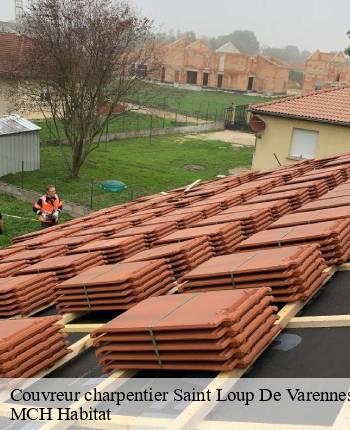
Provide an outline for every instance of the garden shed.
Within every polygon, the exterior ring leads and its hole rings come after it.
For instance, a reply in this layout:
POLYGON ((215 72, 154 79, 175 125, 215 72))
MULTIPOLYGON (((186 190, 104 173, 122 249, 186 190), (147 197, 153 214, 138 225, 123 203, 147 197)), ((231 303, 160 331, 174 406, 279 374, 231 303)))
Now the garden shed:
POLYGON ((0 177, 12 173, 16 173, 22 171, 33 171, 40 168, 40 127, 25 119, 16 115, 0 117, 0 177))

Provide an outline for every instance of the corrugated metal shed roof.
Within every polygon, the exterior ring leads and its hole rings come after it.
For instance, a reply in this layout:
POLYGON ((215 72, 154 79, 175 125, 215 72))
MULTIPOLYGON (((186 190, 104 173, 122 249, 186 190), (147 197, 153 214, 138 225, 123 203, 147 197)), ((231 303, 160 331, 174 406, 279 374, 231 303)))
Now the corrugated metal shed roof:
POLYGON ((4 135, 21 133, 34 131, 38 131, 42 129, 35 124, 21 117, 16 115, 0 117, 0 136, 4 135))

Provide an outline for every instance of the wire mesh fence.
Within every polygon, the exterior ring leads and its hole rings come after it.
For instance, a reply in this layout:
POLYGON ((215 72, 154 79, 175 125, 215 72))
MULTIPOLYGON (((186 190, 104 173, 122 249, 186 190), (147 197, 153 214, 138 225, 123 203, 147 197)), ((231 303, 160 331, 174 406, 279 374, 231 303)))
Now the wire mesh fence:
POLYGON ((6 157, 1 157, 0 166, 0 181, 16 186, 21 189, 33 191, 39 194, 45 193, 46 189, 49 185, 54 185, 62 200, 80 205, 90 209, 99 209, 130 201, 139 197, 151 194, 153 190, 137 187, 137 189, 130 186, 119 192, 108 192, 102 187, 102 183, 109 178, 99 177, 91 177, 81 176, 73 180, 69 178, 68 171, 63 165, 59 167, 55 166, 50 167, 44 166, 40 168, 33 160, 23 160, 6 157))

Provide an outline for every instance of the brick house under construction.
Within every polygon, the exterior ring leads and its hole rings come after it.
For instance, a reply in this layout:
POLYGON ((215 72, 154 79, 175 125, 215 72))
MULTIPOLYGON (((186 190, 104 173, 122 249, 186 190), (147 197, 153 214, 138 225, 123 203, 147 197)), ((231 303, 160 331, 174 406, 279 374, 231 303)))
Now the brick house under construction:
POLYGON ((198 85, 203 87, 218 88, 243 92, 252 91, 261 93, 282 94, 286 93, 289 75, 289 66, 278 59, 261 55, 252 55, 240 53, 232 43, 228 43, 215 51, 211 50, 205 42, 198 40, 192 43, 182 39, 162 47, 162 56, 161 60, 162 66, 159 79, 164 82, 198 85))
POLYGON ((309 93, 318 90, 346 85, 350 85, 350 64, 347 60, 343 52, 321 52, 318 50, 310 56, 306 63, 303 91, 305 93, 309 93))

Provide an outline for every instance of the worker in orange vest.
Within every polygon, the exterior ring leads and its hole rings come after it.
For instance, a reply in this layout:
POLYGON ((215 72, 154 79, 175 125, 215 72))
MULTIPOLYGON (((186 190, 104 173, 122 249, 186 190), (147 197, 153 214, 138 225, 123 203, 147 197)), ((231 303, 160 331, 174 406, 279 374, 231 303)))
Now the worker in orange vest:
POLYGON ((33 206, 33 211, 38 215, 41 222, 43 228, 51 227, 58 224, 58 219, 63 207, 63 204, 56 192, 55 186, 51 185, 47 187, 46 194, 41 197, 33 206))

